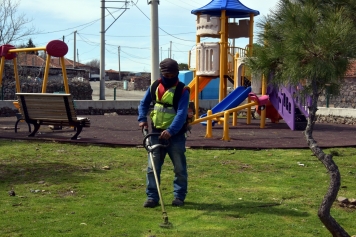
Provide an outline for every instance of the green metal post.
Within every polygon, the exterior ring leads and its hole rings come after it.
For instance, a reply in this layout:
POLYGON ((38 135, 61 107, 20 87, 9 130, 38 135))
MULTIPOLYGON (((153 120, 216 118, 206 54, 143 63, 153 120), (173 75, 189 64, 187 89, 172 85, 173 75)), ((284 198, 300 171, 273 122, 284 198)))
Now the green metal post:
POLYGON ((330 94, 330 87, 328 86, 326 86, 326 108, 329 108, 329 104, 330 94))
POLYGON ((114 100, 116 100, 116 87, 114 87, 114 100))

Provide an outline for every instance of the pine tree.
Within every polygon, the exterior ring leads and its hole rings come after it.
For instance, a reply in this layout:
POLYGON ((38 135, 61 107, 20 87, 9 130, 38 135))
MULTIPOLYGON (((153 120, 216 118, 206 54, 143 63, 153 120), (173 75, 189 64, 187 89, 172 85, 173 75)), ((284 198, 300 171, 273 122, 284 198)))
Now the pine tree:
MULTIPOLYGON (((36 47, 33 42, 31 38, 27 41, 29 42, 26 44, 26 48, 35 48, 36 47)), ((38 51, 31 51, 26 53, 30 54, 34 54, 38 55, 38 51)))
POLYGON ((247 59, 246 62, 252 71, 258 71, 270 78, 269 84, 280 85, 291 84, 297 86, 302 80, 307 82, 301 92, 311 96, 312 104, 309 109, 308 123, 304 133, 308 146, 316 157, 324 164, 330 175, 330 184, 318 212, 319 218, 333 236, 350 236, 330 214, 330 209, 337 196, 341 181, 341 176, 331 154, 325 154, 313 137, 313 132, 316 119, 317 103, 320 95, 325 90, 327 85, 331 85, 330 89, 334 95, 338 94, 342 80, 350 64, 350 60, 356 57, 356 22, 354 16, 356 12, 356 0, 280 0, 275 10, 258 23, 259 30, 258 41, 259 46, 254 49, 254 56, 247 59))

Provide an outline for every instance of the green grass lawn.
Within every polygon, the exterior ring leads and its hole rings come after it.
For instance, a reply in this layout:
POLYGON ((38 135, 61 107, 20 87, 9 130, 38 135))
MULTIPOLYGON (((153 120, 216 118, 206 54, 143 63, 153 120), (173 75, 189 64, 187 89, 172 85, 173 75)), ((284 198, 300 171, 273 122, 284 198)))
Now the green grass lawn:
MULTIPOLYGON (((163 168, 161 188, 168 216, 174 227, 170 229, 163 229, 158 226, 162 221, 161 208, 147 209, 142 207, 145 197, 145 175, 147 159, 147 151, 143 148, 117 148, 97 146, 88 146, 52 143, 0 140, 0 199, 0 236, 124 236, 143 237, 175 236, 179 237, 212 236, 266 237, 283 236, 305 237, 312 236, 331 236, 317 217, 317 211, 329 184, 329 176, 324 167, 309 150, 261 150, 257 151, 245 150, 187 150, 189 181, 189 188, 185 206, 180 208, 171 206, 173 173, 171 161, 167 158, 163 168), (16 196, 9 196, 8 191, 15 190, 16 196), (106 165, 111 169, 103 169, 106 165)), ((338 195, 356 199, 356 148, 339 148, 326 150, 338 155, 334 157, 342 175, 342 187, 338 195)), ((335 203, 332 210, 332 215, 346 230, 351 235, 356 233, 356 209, 341 208, 335 203)))

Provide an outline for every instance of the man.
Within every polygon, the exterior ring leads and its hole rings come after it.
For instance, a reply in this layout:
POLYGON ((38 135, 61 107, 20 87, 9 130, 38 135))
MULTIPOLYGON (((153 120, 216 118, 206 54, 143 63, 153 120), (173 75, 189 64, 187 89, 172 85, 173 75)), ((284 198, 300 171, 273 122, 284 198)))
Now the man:
MULTIPOLYGON (((173 191, 174 199, 172 202, 172 206, 183 206, 187 191, 187 168, 185 152, 186 137, 185 135, 186 129, 185 125, 187 116, 189 99, 189 92, 186 88, 182 90, 181 94, 174 96, 174 93, 179 83, 178 75, 179 71, 178 63, 172 59, 168 58, 163 60, 160 64, 161 77, 158 81, 158 86, 154 83, 148 89, 140 103, 138 110, 139 115, 138 117, 139 125, 142 129, 149 127, 147 120, 147 115, 152 99, 155 100, 154 110, 150 114, 152 130, 153 133, 160 133, 160 136, 151 136, 151 145, 158 144, 160 139, 169 140, 169 147, 156 149, 152 153, 156 170, 159 183, 160 179, 161 168, 164 162, 167 152, 173 164, 175 176, 173 181, 174 193, 173 191), (174 100, 177 101, 177 96, 179 97, 178 104, 174 107, 174 100), (155 92, 153 88, 156 88, 155 92)), ((147 176, 147 185, 146 189, 147 199, 144 204, 144 207, 153 208, 159 205, 159 196, 150 159, 148 159, 147 176)))

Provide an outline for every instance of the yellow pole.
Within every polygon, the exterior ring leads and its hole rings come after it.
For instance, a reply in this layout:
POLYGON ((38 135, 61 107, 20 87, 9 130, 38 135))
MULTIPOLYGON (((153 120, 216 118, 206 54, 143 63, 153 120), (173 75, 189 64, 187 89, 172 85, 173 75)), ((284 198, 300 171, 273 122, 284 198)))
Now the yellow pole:
POLYGON ((262 78, 262 95, 266 95, 267 91, 267 82, 265 77, 263 73, 262 78))
POLYGON ((238 68, 237 66, 239 57, 240 57, 239 53, 236 53, 235 56, 234 61, 235 59, 234 64, 234 76, 235 74, 234 79, 234 89, 236 89, 238 85, 238 68))
POLYGON ((229 141, 230 141, 229 132, 229 112, 226 111, 224 114, 223 129, 223 138, 220 140, 229 141))
MULTIPOLYGON (((239 55, 239 53, 236 53, 234 56, 234 63, 233 67, 234 73, 234 89, 236 89, 238 84, 238 70, 237 66, 239 55)), ((233 126, 237 126, 237 118, 238 114, 237 112, 233 112, 233 119, 232 124, 233 126)))
MULTIPOLYGON (((247 119, 246 124, 251 124, 251 106, 249 107, 247 107, 247 119)), ((251 102, 251 100, 248 96, 248 104, 252 103, 251 102)))
POLYGON ((253 34, 254 27, 253 29, 254 21, 254 14, 252 13, 250 13, 250 17, 249 30, 249 56, 252 57, 253 45, 253 38, 254 32, 253 34))
POLYGON ((19 93, 21 92, 20 86, 20 82, 18 72, 17 64, 17 60, 15 57, 13 60, 14 68, 14 72, 16 84, 16 92, 19 93))
MULTIPOLYGON (((205 138, 211 138, 212 136, 212 120, 210 119, 206 121, 207 125, 206 123, 206 133, 205 138)), ((212 111, 210 110, 207 111, 207 116, 208 116, 212 115, 212 111)))
MULTIPOLYGON (((225 61, 224 66, 224 75, 228 75, 228 58, 229 54, 228 37, 228 16, 226 16, 225 19, 225 32, 224 49, 225 56, 224 61, 225 61)), ((227 78, 224 77, 224 86, 223 90, 224 96, 223 95, 224 99, 227 95, 227 78)))
MULTIPOLYGON (((196 75, 196 73, 199 69, 199 63, 201 59, 199 61, 200 54, 199 56, 198 51, 196 48, 196 60, 195 77, 194 76, 195 84, 195 94, 194 98, 195 110, 196 111, 195 115, 195 119, 198 119, 199 117, 199 76, 196 75)), ((200 35, 196 35, 196 47, 200 42, 200 35)), ((200 14, 198 14, 197 17, 197 22, 199 22, 200 18, 200 14)))
MULTIPOLYGON (((261 111, 260 126, 260 128, 265 128, 266 118, 266 109, 265 109, 261 111)), ((266 79, 264 75, 262 75, 262 95, 265 95, 267 91, 266 89, 267 85, 266 79)))
POLYGON ((7 53, 11 54, 9 53, 25 52, 30 52, 35 51, 46 50, 46 47, 38 47, 34 48, 21 48, 8 50, 10 51, 7 53))
POLYGON ((61 67, 62 67, 63 81, 65 89, 65 91, 68 95, 70 93, 69 89, 68 80, 66 72, 65 61, 64 62, 64 57, 60 57, 61 67))
POLYGON ((196 120, 199 116, 199 90, 200 76, 196 76, 195 79, 195 88, 194 86, 195 91, 195 95, 194 95, 195 97, 194 102, 196 114, 195 115, 196 120))
POLYGON ((220 21, 221 21, 220 41, 220 71, 219 75, 220 79, 219 92, 219 102, 221 102, 224 98, 224 87, 225 89, 224 81, 225 69, 225 60, 226 54, 225 47, 226 41, 225 43, 226 37, 225 39, 226 29, 225 30, 226 23, 225 25, 226 17, 226 10, 222 10, 220 21))
POLYGON ((237 115, 238 117, 237 112, 233 112, 233 115, 232 126, 237 126, 237 115))
POLYGON ((49 70, 51 57, 48 53, 47 55, 46 63, 45 67, 44 76, 42 87, 42 93, 46 93, 46 90, 48 79, 49 70))
MULTIPOLYGON (((253 33, 254 27, 253 28, 254 24, 254 14, 252 13, 250 13, 249 31, 249 57, 252 57, 253 53, 253 39, 254 31, 253 33)), ((252 84, 252 72, 250 72, 250 80, 252 84)))
POLYGON ((3 56, 1 57, 0 68, 0 85, 2 85, 2 81, 4 68, 5 62, 5 56, 3 56))

